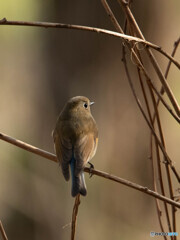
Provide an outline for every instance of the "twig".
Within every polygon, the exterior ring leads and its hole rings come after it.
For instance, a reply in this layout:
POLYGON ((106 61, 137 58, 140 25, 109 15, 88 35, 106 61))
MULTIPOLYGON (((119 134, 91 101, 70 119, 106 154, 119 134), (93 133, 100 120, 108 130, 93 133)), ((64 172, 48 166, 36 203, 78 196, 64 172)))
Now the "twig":
MULTIPOLYGON (((159 176, 158 178, 160 183, 161 194, 165 196, 164 186, 162 177, 162 173, 160 163, 160 156, 159 151, 158 144, 155 138, 156 155, 157 155, 158 170, 159 176)), ((140 82, 143 94, 148 112, 150 122, 154 129, 154 124, 152 118, 148 101, 146 93, 142 79, 140 70, 138 68, 138 75, 140 82)), ((152 151, 152 141, 151 143, 151 155, 152 163, 153 175, 154 191, 156 188, 155 176, 154 161, 152 151)), ((164 201, 164 204, 165 212, 169 229, 169 232, 171 232, 171 228, 169 216, 167 204, 164 201)), ((158 215, 159 220, 161 229, 163 232, 163 228, 161 219, 161 215, 159 215, 159 204, 156 200, 156 203, 158 215)), ((154 94, 153 93, 150 85, 148 83, 148 87, 153 101, 153 105, 156 103, 154 98, 154 94)), ((125 51, 124 49, 123 53, 125 51)), ((156 108, 156 107, 157 106, 153 107, 156 108)), ((155 110, 156 112, 156 109, 155 110)), ((159 121, 159 118, 158 119, 159 121)), ((164 237, 165 239, 165 236, 164 237)))
MULTIPOLYGON (((154 132, 155 134, 155 131, 152 124, 152 118, 150 113, 148 110, 150 121, 150 123, 141 105, 141 103, 137 96, 135 89, 133 85, 133 83, 131 79, 127 65, 125 54, 125 48, 123 48, 123 61, 127 77, 132 91, 136 101, 148 125, 151 126, 151 130, 152 134, 154 132)), ((163 182, 162 177, 160 162, 160 159, 158 145, 157 138, 155 138, 156 148, 157 157, 158 161, 157 160, 158 166, 158 170, 160 183, 162 194, 165 195, 164 190, 163 182)), ((164 202, 165 211, 167 219, 169 230, 171 230, 171 227, 169 218, 168 209, 166 203, 164 202)), ((155 98, 154 97, 152 91, 152 90, 148 84, 148 86, 151 94, 151 97, 155 98)), ((140 82, 142 86, 141 76, 139 73, 140 82)), ((146 101, 146 98, 145 99, 146 101)), ((154 104, 154 101, 153 102, 154 104)))
MULTIPOLYGON (((43 27, 48 28, 63 28, 74 29, 78 30, 91 31, 99 33, 107 34, 115 37, 119 37, 127 40, 133 42, 138 42, 143 44, 146 46, 152 47, 154 49, 162 53, 162 49, 158 46, 142 39, 123 34, 124 33, 119 33, 111 31, 98 28, 91 27, 85 26, 75 25, 69 24, 55 23, 41 22, 13 21, 9 21, 5 18, 4 18, 0 20, 0 25, 6 25, 25 26, 43 27)), ((168 54, 166 52, 166 55, 171 62, 173 62, 180 70, 180 63, 179 63, 173 58, 168 54)), ((175 117, 177 121, 180 121, 177 116, 176 117, 170 107, 167 105, 163 99, 163 103, 170 113, 175 117)), ((158 91, 155 92, 158 93, 158 91)), ((162 96, 161 99, 162 101, 162 96)))
MULTIPOLYGON (((170 107, 165 101, 161 95, 155 87, 153 83, 152 85, 152 82, 150 82, 151 86, 158 97, 158 101, 157 100, 156 106, 158 102, 159 104, 159 101, 163 102, 162 103, 166 108, 169 112, 179 124, 180 122, 180 117, 177 116, 170 107)), ((155 118, 155 114, 153 118, 154 119, 155 118)))
MULTIPOLYGON (((161 125, 160 118, 156 103, 155 97, 150 84, 148 84, 149 89, 154 108, 157 118, 157 125, 160 137, 161 142, 165 150, 165 143, 161 125)), ((163 195, 165 196, 164 184, 163 181, 161 165, 160 155, 158 145, 156 139, 155 140, 156 149, 157 157, 157 163, 159 176, 159 180, 161 188, 162 194, 163 195)), ((169 215, 168 208, 166 203, 164 203, 165 212, 168 226, 169 230, 169 232, 172 232, 172 230, 169 215)), ((169 176, 171 175, 169 174, 168 177, 168 179, 169 189, 171 193, 172 187, 171 180, 169 176)), ((169 173, 169 169, 167 165, 166 164, 166 169, 168 173, 169 173)), ((166 161, 166 157, 164 155, 165 162, 169 163, 166 161)), ((150 123, 153 124, 153 122, 150 123)))
MULTIPOLYGON (((130 78, 128 67, 127 69, 127 64, 125 56, 125 51, 124 49, 123 57, 123 61, 127 77, 131 88, 136 101, 140 109, 140 110, 144 117, 149 127, 150 127, 153 134, 154 136, 157 135, 153 133, 155 133, 153 127, 149 121, 143 109, 140 101, 137 96, 136 92, 132 83, 131 76, 130 78)), ((155 138, 157 142, 157 140, 159 138, 155 138)))
MULTIPOLYGON (((166 172, 169 186, 169 190, 171 199, 174 199, 173 195, 173 191, 171 177, 170 178, 169 166, 165 160, 165 162, 166 172)), ((173 232, 176 232, 176 217, 175 213, 176 211, 175 207, 172 206, 172 218, 173 232)), ((174 47, 172 52, 172 56, 176 55, 175 54, 177 49, 180 42, 180 38, 174 43, 174 47)), ((170 69, 171 64, 170 60, 169 62, 165 73, 165 78, 167 79, 168 74, 170 69)), ((153 118, 153 124, 157 116, 156 112, 155 111, 153 118)), ((163 85, 160 92, 162 95, 164 92, 164 90, 163 85)), ((158 97, 157 104, 156 102, 157 107, 157 109, 159 104, 160 100, 158 97)), ((152 142, 152 138, 151 136, 151 140, 152 142)), ((175 236, 174 238, 176 239, 175 236)))
MULTIPOLYGON (((104 172, 97 170, 90 169, 86 167, 84 170, 84 171, 89 173, 92 172, 92 174, 103 177, 110 180, 120 183, 129 187, 145 193, 159 199, 177 207, 180 208, 180 203, 179 203, 168 198, 143 186, 137 184, 121 178, 104 172)), ((38 148, 33 146, 26 143, 24 143, 24 145, 27 147, 23 147, 23 143, 24 142, 20 141, 8 136, 1 133, 0 134, 0 139, 4 140, 8 142, 26 150, 30 152, 32 152, 38 155, 48 159, 52 161, 57 162, 57 160, 56 155, 53 154, 38 148), (7 139, 10 139, 10 141, 7 141, 7 139), (5 135, 5 139, 4 137, 5 135)))
MULTIPOLYGON (((153 140, 151 137, 150 146, 150 154, 151 152, 150 159, 152 164, 153 180, 154 191, 158 192, 157 191, 157 187, 155 173, 155 161, 153 155, 153 144, 152 140, 153 140)), ((156 197, 155 202, 156 200, 156 206, 158 218, 160 226, 162 232, 165 232, 164 229, 162 221, 162 212, 160 208, 159 200, 156 197)), ((168 237, 164 236, 164 239, 167 240, 167 238, 168 237)))
MULTIPOLYGON (((175 54, 177 49, 178 49, 178 47, 180 43, 180 38, 178 38, 178 40, 174 43, 174 47, 171 55, 172 55, 173 58, 175 54)), ((171 61, 169 61, 168 65, 165 72, 165 77, 167 80, 168 75, 171 65, 171 61)), ((160 101, 161 95, 158 95, 158 99, 156 105, 157 103, 157 108, 158 106, 160 101)), ((162 85, 160 92, 160 94, 164 95, 162 94, 164 94, 164 89, 162 85)), ((153 123, 155 120, 156 114, 154 112, 153 119, 153 123)), ((179 120, 180 118, 176 119, 178 121, 179 123, 179 120)), ((175 119, 177 116, 175 117, 174 115, 175 119)))
POLYGON ((145 193, 163 201, 167 202, 167 203, 177 207, 180 208, 180 203, 177 202, 156 192, 151 190, 146 187, 140 185, 127 180, 113 175, 111 174, 106 173, 99 170, 92 169, 92 171, 88 168, 85 168, 84 171, 89 173, 91 171, 92 173, 92 174, 103 177, 104 178, 114 181, 129 187, 145 193))
MULTIPOLYGON (((101 2, 107 13, 111 20, 111 21, 118 32, 122 33, 123 31, 123 30, 119 24, 113 13, 106 0, 101 0, 101 2)), ((126 23, 125 24, 126 26, 126 23)))
POLYGON ((0 139, 10 143, 23 149, 36 154, 53 161, 57 162, 57 160, 56 155, 53 154, 44 150, 42 150, 32 145, 28 144, 24 142, 11 137, 5 134, 0 133, 0 139))
MULTIPOLYGON (((178 47, 180 43, 180 36, 177 41, 174 42, 174 46, 171 56, 174 57, 177 49, 178 49, 178 47)), ((173 62, 169 61, 165 74, 165 75, 166 80, 171 66, 171 63, 173 62)), ((165 93, 164 92, 164 89, 162 85, 161 94, 165 93)))
POLYGON ((0 219, 0 231, 4 240, 8 240, 7 236, 2 223, 0 219))
MULTIPOLYGON (((167 160, 170 165, 172 170, 176 177, 179 183, 180 181, 180 177, 179 175, 172 164, 172 162, 162 144, 152 126, 142 108, 141 103, 139 106, 139 98, 138 100, 138 105, 140 108, 142 114, 150 129, 152 133, 156 139, 157 142, 163 154, 167 160)), ((126 44, 128 48, 132 53, 137 63, 137 65, 143 72, 145 76, 147 81, 152 85, 153 85, 155 89, 155 87, 152 81, 143 65, 138 57, 136 53, 132 47, 129 43, 130 42, 125 41, 126 44)), ((115 26, 120 32, 124 34, 124 33, 121 27, 117 25, 118 23, 113 14, 106 1, 107 0, 103 0, 101 1, 105 3, 103 6, 104 6, 107 13, 110 17, 113 23, 116 22, 116 26, 115 26), (114 19, 116 20, 113 20, 114 19)))
MULTIPOLYGON (((143 80, 142 82, 141 72, 139 68, 137 67, 138 76, 142 91, 144 99, 151 124, 153 127, 154 129, 154 124, 152 120, 152 116, 147 95, 144 85, 143 80)), ((152 152, 153 146, 152 141, 149 143, 151 143, 151 155, 149 159, 151 159, 153 176, 153 181, 154 191, 158 192, 157 191, 157 188, 155 176, 155 170, 154 163, 153 150, 152 152)), ((159 222, 160 226, 162 232, 164 232, 164 229, 162 221, 162 212, 160 208, 159 200, 156 198, 155 200, 156 204, 156 208, 159 222)), ((141 56, 139 50, 135 47, 134 51, 135 50, 137 55, 141 62, 143 64, 141 56)), ((166 212, 166 217, 167 215, 169 220, 168 208, 167 210, 167 205, 164 201, 164 204, 166 212)), ((131 35, 134 35, 134 31, 130 24, 127 26, 131 29, 128 30, 131 32, 131 35)), ((125 45, 122 45, 122 47, 123 59, 125 56, 125 45)), ((157 150, 159 154, 159 150, 157 142, 155 140, 156 148, 156 152, 157 150)), ((127 18, 126 21, 124 31, 126 34, 127 18)), ((116 18, 115 17, 112 12, 112 18, 116 18)), ((167 240, 167 238, 168 237, 164 236, 164 239, 167 240)), ((150 84, 148 84, 149 89, 150 88, 150 84)), ((151 89, 151 93, 152 95, 152 91, 151 89)), ((159 156, 159 155, 160 154, 156 155, 159 156)), ((152 138, 150 139, 152 140, 152 138)), ((169 221, 168 222, 169 224, 169 221)))
MULTIPOLYGON (((180 108, 177 101, 164 76, 158 63, 150 49, 147 46, 145 49, 148 55, 155 70, 170 100, 178 116, 180 117, 180 108)), ((142 39, 145 40, 145 39, 134 17, 126 1, 124 0, 118 0, 118 1, 121 5, 129 22, 133 24, 131 25, 134 26, 134 29, 137 35, 138 36, 142 39)))
MULTIPOLYGON (((152 116, 149 103, 148 97, 144 86, 144 82, 143 82, 140 69, 137 66, 138 76, 140 83, 142 91, 146 106, 149 117, 150 122, 154 129, 154 124, 152 120, 152 116)), ((157 191, 157 187, 156 183, 155 174, 154 159, 152 149, 153 151, 153 145, 151 140, 151 155, 150 159, 151 159, 153 175, 153 181, 154 191, 157 191)), ((164 233, 164 229, 162 221, 162 213, 160 209, 160 206, 159 201, 160 200, 156 199, 156 208, 159 222, 162 233, 163 231, 164 233)), ((159 150, 158 145, 156 140, 155 138, 155 142, 157 158, 160 162, 159 155, 159 150)), ((167 204, 164 202, 165 211, 167 218, 169 220, 168 207, 167 209, 167 204)), ((141 56, 139 51, 137 49, 137 52, 138 56, 142 63, 142 61, 141 56)), ((151 93, 152 96, 153 94, 152 90, 149 83, 148 85, 149 90, 151 93)), ((160 184, 161 188, 161 193, 163 193, 162 189, 163 190, 164 189, 163 185, 164 184, 160 184)), ((125 54, 125 49, 123 49, 123 54, 125 54)), ((164 236, 164 239, 167 240, 167 238, 168 237, 164 236)), ((170 226, 169 221, 168 222, 168 226, 169 224, 170 226)), ((161 179, 160 176, 159 178, 161 179)), ((161 183, 161 181, 159 182, 161 183)))
POLYGON ((62 28, 79 30, 95 32, 98 33, 107 34, 115 37, 119 37, 125 39, 129 41, 133 41, 138 42, 150 47, 163 54, 170 60, 180 69, 180 63, 169 54, 164 51, 163 52, 161 47, 157 45, 139 38, 130 36, 128 35, 122 34, 108 30, 103 29, 99 28, 85 26, 69 24, 57 23, 41 22, 21 21, 10 21, 5 18, 4 18, 0 20, 0 25, 5 25, 24 26, 42 27, 47 28, 62 28))
POLYGON ((80 194, 78 194, 75 199, 73 210, 72 217, 71 232, 71 240, 74 240, 75 238, 76 225, 78 210, 80 203, 80 194))

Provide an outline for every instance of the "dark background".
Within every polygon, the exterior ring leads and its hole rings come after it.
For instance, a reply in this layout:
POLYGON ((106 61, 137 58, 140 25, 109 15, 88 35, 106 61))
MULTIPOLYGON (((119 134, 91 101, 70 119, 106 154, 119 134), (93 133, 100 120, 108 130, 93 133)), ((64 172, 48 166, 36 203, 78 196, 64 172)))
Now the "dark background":
MULTIPOLYGON (((68 98, 78 95, 84 95, 96 102, 92 110, 93 115, 97 122, 99 129, 99 144, 97 153, 92 162, 97 169, 122 177, 153 189, 152 180, 151 164, 148 158, 150 133, 134 100, 126 78, 121 60, 121 51, 122 41, 112 37, 94 33, 64 29, 48 29, 28 27, 0 26, 0 121, 1 131, 14 137, 48 151, 54 152, 53 143, 51 133, 59 113, 68 98)), ((9 239, 44 240, 70 239, 70 227, 71 217, 74 200, 70 194, 70 182, 66 183, 57 164, 13 146, 0 140, 0 216, 9 239)), ((78 240, 103 239, 149 239, 150 231, 160 231, 156 214, 155 199, 144 194, 96 176, 91 178, 86 174, 88 193, 86 198, 82 197, 78 215, 77 236, 78 240)), ((0 2, 0 19, 5 17, 9 20, 40 21, 68 23, 91 26, 114 30, 100 2, 93 0, 89 1, 85 0, 74 1, 64 0, 55 1, 51 0, 39 1, 7 0, 0 2)), ((139 0, 134 2, 132 10, 146 38, 151 41, 161 46, 170 53, 174 42, 179 36, 180 4, 178 0, 155 0, 147 1, 139 0)), ((179 126, 160 106, 164 131, 167 144, 167 150, 179 169, 180 152, 176 145, 180 142, 179 126)), ((176 97, 180 102, 180 87, 179 80, 180 74, 176 68, 172 67, 169 77, 171 87, 176 97)), ((124 15, 118 3, 112 1, 112 7, 119 21, 123 25, 124 15)), ((164 71, 168 61, 156 54, 164 71)), ((177 224, 180 217, 177 212, 177 224)), ((175 57, 179 59, 179 52, 175 57)), ((154 82, 158 81, 155 76, 154 82)))

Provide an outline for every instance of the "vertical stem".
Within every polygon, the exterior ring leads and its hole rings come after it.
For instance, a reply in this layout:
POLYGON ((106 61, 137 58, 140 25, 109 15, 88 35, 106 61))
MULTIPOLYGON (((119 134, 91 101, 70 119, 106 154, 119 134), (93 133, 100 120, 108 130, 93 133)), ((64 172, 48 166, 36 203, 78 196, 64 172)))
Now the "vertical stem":
POLYGON ((71 233, 71 240, 74 240, 75 238, 76 224, 77 220, 78 208, 80 204, 80 194, 78 194, 75 199, 73 210, 72 214, 72 218, 71 233))
MULTIPOLYGON (((170 100, 178 116, 180 116, 180 108, 175 97, 166 80, 157 61, 152 52, 149 48, 148 45, 145 49, 148 55, 155 70, 170 100)), ((125 13, 128 20, 134 27, 135 31, 137 35, 138 36, 144 40, 146 40, 145 39, 134 17, 129 7, 127 2, 124 0, 118 0, 118 1, 121 5, 125 13)))
POLYGON ((4 240, 8 240, 7 236, 2 223, 0 219, 0 231, 2 235, 3 239, 4 240))
MULTIPOLYGON (((144 98, 145 102, 149 117, 151 123, 154 128, 154 125, 151 114, 149 105, 146 93, 143 82, 141 76, 141 74, 139 68, 136 70, 138 70, 138 74, 140 83, 144 98)), ((152 141, 151 142, 151 160, 152 164, 153 178, 153 182, 154 190, 157 191, 157 188, 155 174, 155 165, 153 156, 152 147, 153 147, 152 145, 152 141)), ((156 200, 156 206, 158 218, 160 226, 162 232, 164 232, 164 230, 162 222, 162 211, 160 209, 160 205, 158 200, 156 200)), ((158 151, 159 153, 158 145, 157 147, 157 142, 155 142, 156 146, 156 152, 158 151)), ((164 238, 165 239, 167 240, 167 238, 165 235, 164 238)), ((157 159, 159 156, 159 154, 157 154, 157 159)), ((160 183, 161 187, 163 186, 160 183)), ((152 140, 152 137, 151 139, 152 140)), ((168 213, 167 214, 168 216, 168 213)))

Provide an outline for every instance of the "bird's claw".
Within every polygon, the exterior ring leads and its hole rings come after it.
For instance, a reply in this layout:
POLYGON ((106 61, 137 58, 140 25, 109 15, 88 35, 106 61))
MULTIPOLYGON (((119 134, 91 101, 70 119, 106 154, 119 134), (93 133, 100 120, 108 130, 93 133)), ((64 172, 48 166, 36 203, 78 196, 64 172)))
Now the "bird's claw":
POLYGON ((89 170, 90 170, 89 175, 90 179, 93 175, 92 169, 94 169, 94 165, 92 163, 88 162, 88 163, 90 166, 89 170))

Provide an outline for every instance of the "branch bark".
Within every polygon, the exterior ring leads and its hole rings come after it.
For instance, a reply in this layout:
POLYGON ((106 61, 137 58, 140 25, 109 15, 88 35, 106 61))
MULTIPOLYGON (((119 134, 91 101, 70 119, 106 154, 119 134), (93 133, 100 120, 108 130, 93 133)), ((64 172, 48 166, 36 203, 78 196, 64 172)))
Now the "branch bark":
MULTIPOLYGON (((92 169, 90 169, 86 167, 84 170, 84 171, 110 180, 127 186, 131 188, 133 188, 144 193, 159 199, 165 202, 178 208, 180 208, 180 203, 179 203, 168 198, 156 192, 151 190, 146 187, 140 185, 127 180, 110 174, 98 170, 92 169)), ((32 152, 38 155, 48 159, 52 161, 57 162, 57 160, 56 155, 53 154, 33 146, 29 144, 23 142, 19 140, 13 138, 7 135, 0 133, 0 139, 10 143, 14 145, 24 149, 30 152, 32 152)))
POLYGON ((148 46, 154 49, 162 54, 166 57, 172 62, 180 69, 180 63, 169 54, 163 50, 162 49, 161 47, 157 45, 142 39, 138 38, 112 31, 99 28, 85 26, 69 24, 59 23, 40 22, 24 21, 10 21, 5 18, 4 18, 0 20, 0 25, 5 25, 24 26, 40 27, 49 28, 59 28, 72 29, 79 30, 88 31, 105 34, 108 35, 115 37, 119 37, 120 38, 125 39, 131 42, 136 42, 141 43, 146 46, 148 46))
POLYGON ((78 194, 75 199, 73 210, 72 217, 71 232, 71 240, 74 240, 75 238, 76 225, 77 219, 78 210, 80 203, 80 194, 78 194))
POLYGON ((2 235, 3 239, 4 240, 8 240, 7 236, 2 223, 0 219, 0 231, 2 235))
MULTIPOLYGON (((164 88, 178 116, 179 118, 180 116, 180 108, 176 99, 164 76, 160 67, 156 59, 151 51, 148 47, 145 48, 147 55, 148 55, 151 62, 164 88)), ((124 0, 119 0, 117 1, 121 4, 122 8, 124 11, 127 19, 131 24, 133 26, 136 33, 138 37, 144 40, 146 40, 145 39, 134 17, 126 1, 124 0)), ((162 54, 164 53, 162 52, 161 52, 162 54)))
MULTIPOLYGON (((130 81, 130 76, 127 75, 128 76, 128 80, 134 96, 142 114, 145 120, 157 142, 163 154, 171 168, 176 177, 179 183, 180 181, 180 177, 173 165, 171 160, 163 146, 160 140, 153 127, 149 121, 147 116, 146 115, 136 94, 131 79, 130 81)), ((146 78, 148 84, 150 84, 154 87, 152 88, 155 89, 154 83, 153 82, 144 66, 139 58, 136 53, 134 49, 130 43, 126 40, 124 40, 125 45, 127 46, 129 50, 133 55, 135 59, 137 66, 143 73, 146 78)), ((108 15, 115 26, 117 31, 118 31, 122 34, 124 34, 123 30, 122 29, 118 23, 106 0, 102 0, 103 5, 108 15)), ((126 74, 127 72, 127 64, 124 62, 126 66, 126 74)), ((159 91, 155 91, 156 93, 159 91)))

